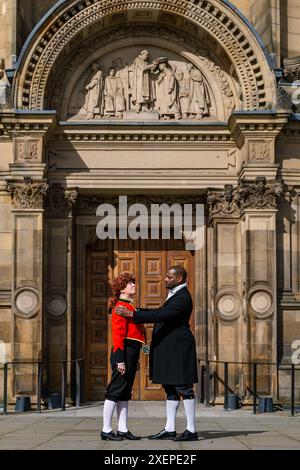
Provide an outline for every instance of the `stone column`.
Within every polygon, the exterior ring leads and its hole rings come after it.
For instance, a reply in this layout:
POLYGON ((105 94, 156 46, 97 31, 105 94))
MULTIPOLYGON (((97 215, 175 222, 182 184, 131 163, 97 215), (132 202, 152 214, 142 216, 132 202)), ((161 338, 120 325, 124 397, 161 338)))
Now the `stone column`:
MULTIPOLYGON (((12 304, 13 323, 12 360, 19 361, 38 361, 42 359, 42 339, 41 335, 42 309, 42 281, 43 271, 42 267, 43 255, 43 198, 48 188, 47 184, 43 181, 35 182, 29 177, 25 177, 23 181, 8 181, 6 190, 11 194, 13 219, 13 259, 12 304)), ((13 395, 22 394, 34 395, 36 391, 36 366, 20 364, 14 368, 13 381, 13 395)))
MULTIPOLYGON (((45 387, 52 392, 59 391, 61 387, 61 364, 53 364, 54 361, 67 361, 71 359, 71 321, 72 251, 72 208, 78 193, 74 190, 66 190, 59 184, 51 184, 48 192, 45 207, 46 214, 45 221, 45 237, 44 290, 44 321, 43 330, 45 362, 49 363, 45 371, 45 387)), ((68 384, 70 386, 71 367, 69 362, 67 370, 68 384)))
MULTIPOLYGON (((266 182, 265 177, 258 177, 255 182, 241 182, 237 191, 241 199, 241 206, 243 211, 242 224, 242 244, 243 250, 242 273, 245 284, 245 291, 247 307, 246 312, 246 325, 245 348, 248 356, 243 358, 251 362, 272 363, 277 361, 277 295, 276 242, 276 224, 277 200, 282 192, 282 185, 277 182, 266 182)), ((264 394, 276 394, 276 366, 262 365, 257 369, 258 381, 258 392, 264 394)), ((249 369, 248 389, 252 390, 251 372, 249 369)))
MULTIPOLYGON (((208 294, 210 298, 208 303, 210 315, 208 327, 210 331, 210 337, 209 341, 212 346, 209 354, 210 358, 218 361, 241 362, 243 358, 244 340, 243 286, 241 276, 241 245, 240 222, 240 208, 236 196, 236 190, 229 184, 223 192, 209 192, 207 199, 209 208, 210 226, 208 265, 208 272, 209 284, 208 294)), ((242 392, 243 386, 242 367, 237 365, 229 365, 229 387, 237 393, 242 392)), ((224 381, 224 367, 218 364, 215 369, 219 378, 224 381)), ((218 382, 216 396, 223 394, 223 387, 218 382)))

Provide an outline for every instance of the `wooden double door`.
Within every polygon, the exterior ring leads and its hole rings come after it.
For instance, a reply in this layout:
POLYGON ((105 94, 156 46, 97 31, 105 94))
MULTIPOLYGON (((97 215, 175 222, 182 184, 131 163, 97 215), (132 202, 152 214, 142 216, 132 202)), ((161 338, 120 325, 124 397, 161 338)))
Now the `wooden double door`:
MULTIPOLYGON (((108 308, 109 290, 108 286, 109 280, 123 271, 135 272, 137 282, 136 305, 147 308, 156 308, 163 304, 167 295, 164 279, 169 266, 176 265, 183 265, 189 274, 188 285, 193 296, 194 292, 194 262, 193 253, 186 251, 183 240, 130 240, 102 241, 98 240, 94 246, 88 247, 87 258, 86 353, 86 400, 102 400, 105 392, 107 383, 110 378, 110 368, 109 359, 111 347, 111 317, 107 314, 108 308)), ((160 400, 165 398, 164 394, 160 385, 152 384, 149 378, 149 354, 141 352, 139 369, 137 373, 133 391, 133 400, 160 400)), ((153 325, 146 325, 147 343, 150 346, 153 325)), ((191 320, 192 329, 194 329, 194 316, 191 320)))

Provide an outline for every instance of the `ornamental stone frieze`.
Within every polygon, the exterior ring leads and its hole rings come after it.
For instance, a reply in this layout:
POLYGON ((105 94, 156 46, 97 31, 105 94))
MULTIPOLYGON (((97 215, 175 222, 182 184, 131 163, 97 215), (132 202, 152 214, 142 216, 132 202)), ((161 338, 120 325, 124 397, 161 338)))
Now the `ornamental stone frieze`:
POLYGON ((21 209, 25 210, 36 209, 43 209, 43 199, 47 192, 48 188, 48 184, 44 183, 38 183, 33 181, 31 177, 24 177, 24 182, 12 182, 7 180, 7 184, 6 188, 7 192, 11 194, 12 205, 14 209, 21 209))
POLYGON ((68 217, 71 213, 76 201, 78 194, 76 190, 65 190, 62 185, 58 183, 53 183, 55 184, 50 185, 46 198, 45 203, 45 213, 47 217, 63 218, 68 217))
POLYGON ((224 191, 220 192, 209 191, 207 195, 207 202, 209 210, 209 216, 211 220, 215 218, 240 218, 244 211, 248 209, 261 210, 259 209, 270 210, 276 210, 278 200, 283 193, 283 187, 282 183, 277 181, 271 182, 267 182, 265 176, 260 176, 256 178, 255 182, 243 181, 240 182, 236 188, 231 185, 226 185, 224 191))

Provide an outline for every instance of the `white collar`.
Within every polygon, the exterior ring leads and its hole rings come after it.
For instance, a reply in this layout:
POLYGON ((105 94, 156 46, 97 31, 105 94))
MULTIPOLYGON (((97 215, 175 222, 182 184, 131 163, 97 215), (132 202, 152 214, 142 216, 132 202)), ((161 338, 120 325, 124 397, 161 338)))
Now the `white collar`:
POLYGON ((181 284, 177 286, 172 289, 170 289, 166 300, 167 300, 174 295, 180 290, 186 287, 187 287, 187 283, 186 282, 183 284, 181 284))

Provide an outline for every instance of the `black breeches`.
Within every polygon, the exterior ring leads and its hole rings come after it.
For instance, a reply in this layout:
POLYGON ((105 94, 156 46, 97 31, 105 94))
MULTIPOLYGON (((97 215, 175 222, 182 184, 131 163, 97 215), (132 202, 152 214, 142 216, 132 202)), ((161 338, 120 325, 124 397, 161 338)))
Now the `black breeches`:
POLYGON ((113 353, 111 356, 112 376, 105 395, 106 399, 117 402, 118 401, 127 401, 131 399, 132 389, 134 381, 140 354, 141 343, 139 343, 136 341, 125 341, 124 353, 125 357, 125 362, 126 370, 124 375, 120 374, 117 369, 117 364, 112 363, 113 353))
POLYGON ((193 387, 193 384, 187 384, 185 385, 163 385, 163 387, 167 395, 167 400, 180 401, 180 400, 181 395, 183 399, 191 399, 195 398, 193 387))

